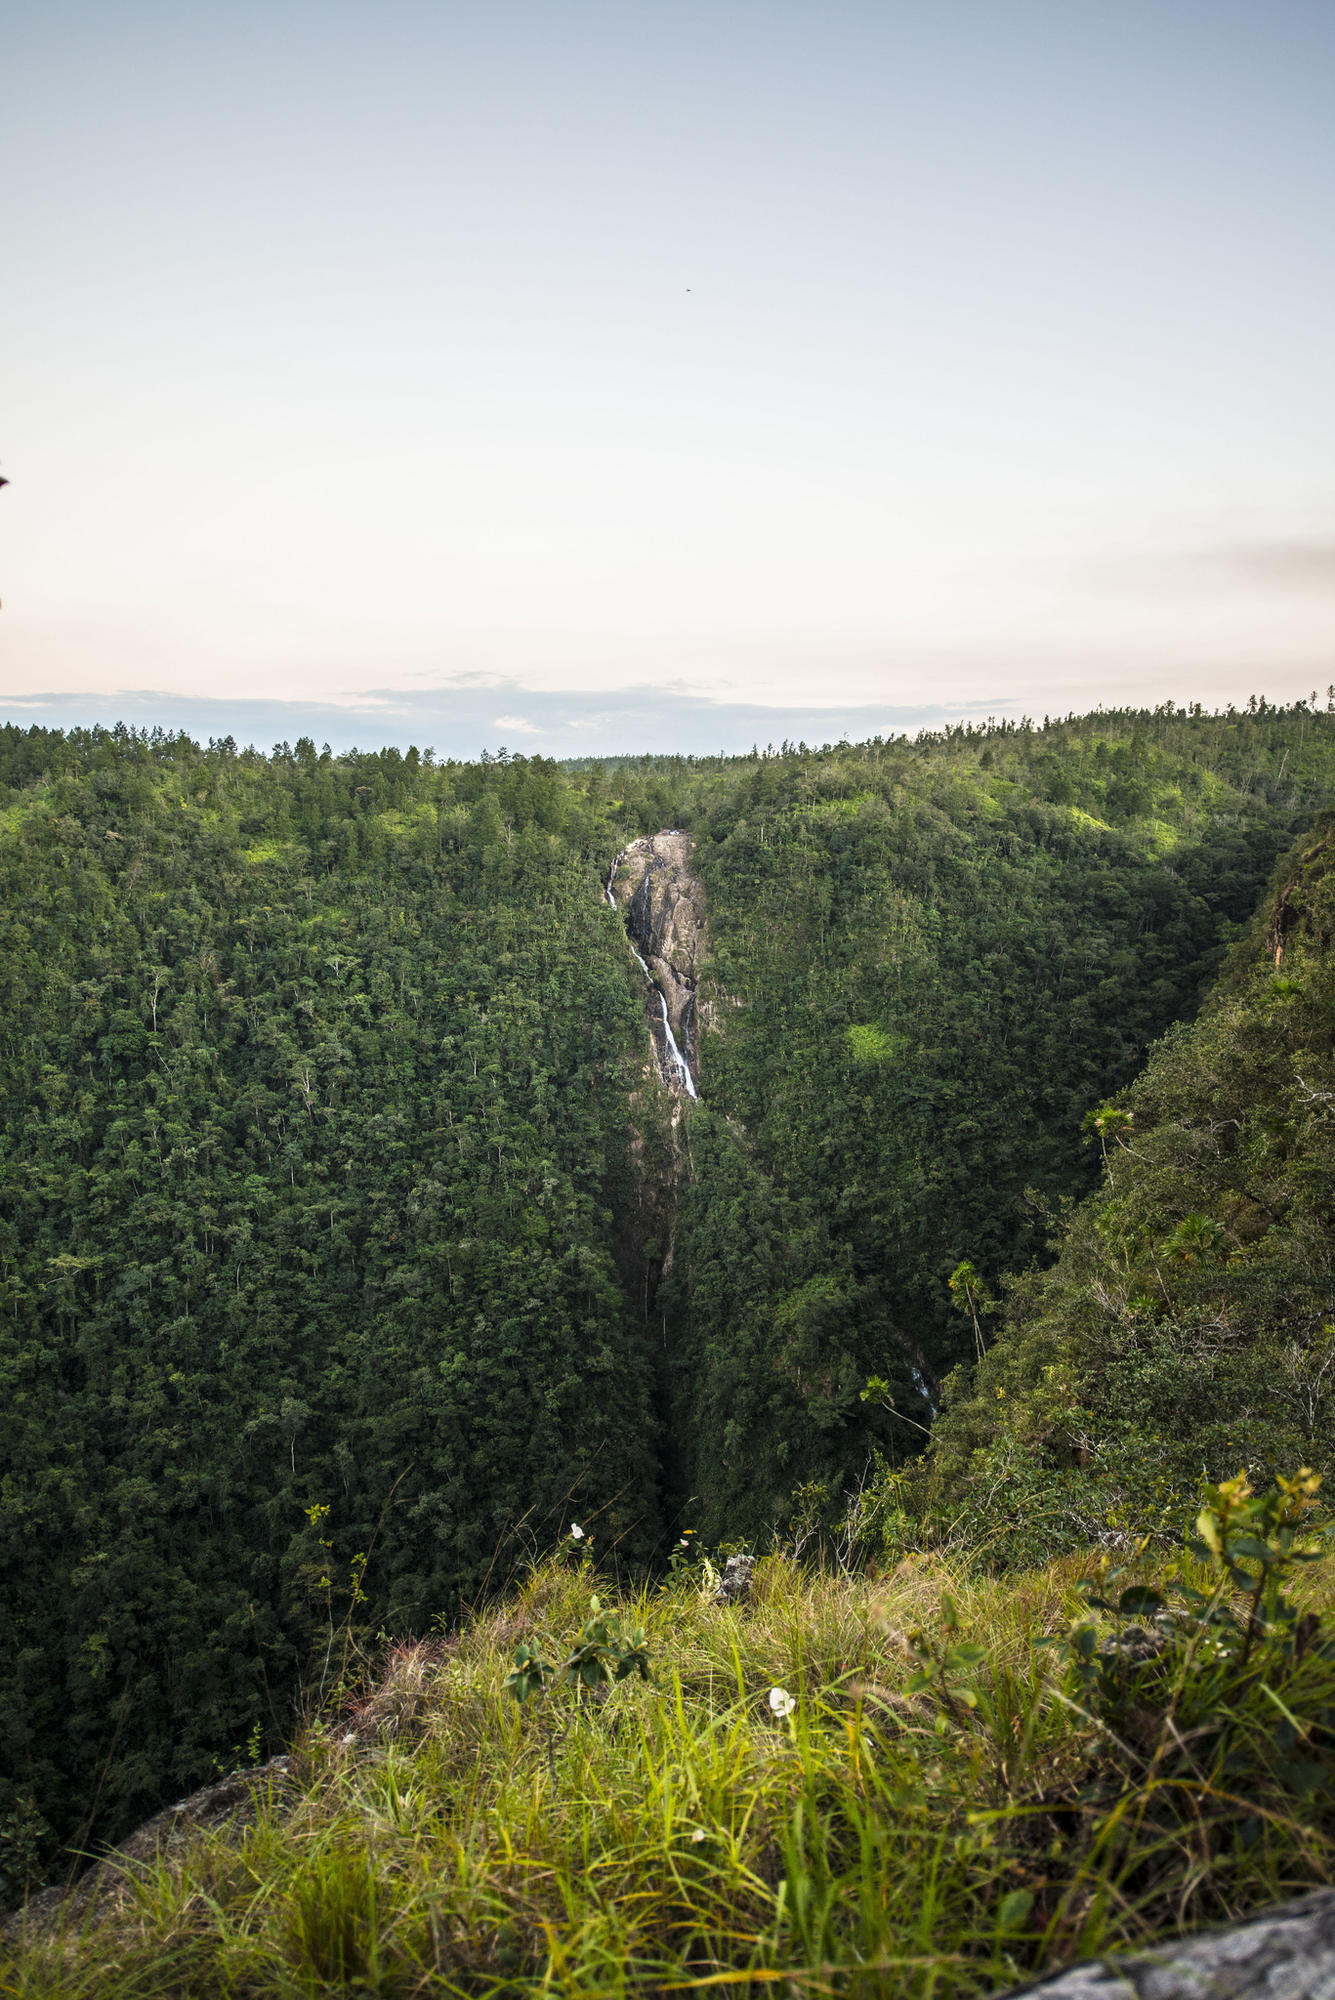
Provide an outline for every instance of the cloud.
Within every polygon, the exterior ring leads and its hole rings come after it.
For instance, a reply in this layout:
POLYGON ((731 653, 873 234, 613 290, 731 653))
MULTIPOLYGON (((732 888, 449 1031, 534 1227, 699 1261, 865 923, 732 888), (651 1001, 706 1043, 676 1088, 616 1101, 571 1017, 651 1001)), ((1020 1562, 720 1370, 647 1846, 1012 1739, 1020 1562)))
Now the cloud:
POLYGON ((1226 545, 1208 554, 1206 561, 1243 581, 1281 589, 1335 593, 1335 539, 1296 539, 1226 545))
POLYGON ((1103 587, 1155 600, 1217 597, 1222 590, 1241 590, 1311 597, 1335 594, 1335 538, 1316 537, 1222 542, 1216 545, 1102 559, 1081 572, 1103 587))
POLYGON ((754 745, 854 741, 915 731, 968 717, 1017 713, 1018 702, 1002 693, 985 700, 927 700, 915 704, 799 705, 712 699, 679 687, 629 685, 616 691, 540 690, 471 674, 433 687, 368 689, 354 700, 330 701, 189 696, 152 689, 0 697, 0 720, 51 727, 128 725, 186 731, 200 741, 229 736, 263 748, 306 735, 337 750, 415 743, 445 756, 472 758, 522 733, 529 749, 554 756, 744 753, 754 745))

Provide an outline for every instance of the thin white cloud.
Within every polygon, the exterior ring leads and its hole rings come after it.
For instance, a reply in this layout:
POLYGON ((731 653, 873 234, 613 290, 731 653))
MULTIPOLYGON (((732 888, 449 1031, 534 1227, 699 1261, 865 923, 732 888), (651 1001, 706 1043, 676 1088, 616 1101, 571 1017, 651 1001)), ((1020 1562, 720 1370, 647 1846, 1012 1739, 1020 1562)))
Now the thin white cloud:
POLYGON ((1327 596, 1335 590, 1335 537, 1285 538, 1277 537, 1101 558, 1081 564, 1076 572, 1101 588, 1152 600, 1216 598, 1221 589, 1286 594, 1290 596, 1327 596))
POLYGON ((933 702, 789 707, 773 703, 717 702, 689 692, 671 693, 646 684, 628 684, 610 699, 606 691, 535 689, 512 682, 504 691, 517 698, 514 710, 495 714, 495 692, 450 683, 430 688, 369 688, 358 705, 312 700, 185 696, 168 690, 64 691, 14 698, 0 694, 0 724, 9 719, 52 727, 107 726, 119 721, 139 727, 183 728, 201 741, 228 736, 263 747, 308 734, 318 743, 327 738, 336 750, 390 743, 432 745, 439 754, 469 758, 517 736, 549 754, 742 753, 754 744, 854 740, 935 726, 968 715, 1018 712, 1016 697, 1002 692, 984 701, 959 698, 933 702))
POLYGON ((1335 591, 1335 539, 1314 539, 1268 541, 1224 546, 1211 553, 1210 561, 1242 581, 1289 590, 1315 591, 1325 594, 1335 591))

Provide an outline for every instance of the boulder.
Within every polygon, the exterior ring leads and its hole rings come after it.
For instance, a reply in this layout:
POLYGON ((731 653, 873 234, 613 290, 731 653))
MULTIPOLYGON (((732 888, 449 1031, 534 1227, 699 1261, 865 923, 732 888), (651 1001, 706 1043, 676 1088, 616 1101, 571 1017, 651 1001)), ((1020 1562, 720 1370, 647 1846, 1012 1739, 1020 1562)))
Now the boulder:
POLYGON ((723 1575, 713 1601, 718 1604, 741 1604, 749 1602, 752 1594, 756 1558, 749 1555, 732 1555, 727 1558, 723 1575))
POLYGON ((1335 2000, 1335 1890, 1324 1889, 1272 1908, 1233 1926, 1174 1941, 1144 1953, 1089 1961, 1048 1976, 1010 1993, 1041 1996, 1041 2000, 1335 2000))

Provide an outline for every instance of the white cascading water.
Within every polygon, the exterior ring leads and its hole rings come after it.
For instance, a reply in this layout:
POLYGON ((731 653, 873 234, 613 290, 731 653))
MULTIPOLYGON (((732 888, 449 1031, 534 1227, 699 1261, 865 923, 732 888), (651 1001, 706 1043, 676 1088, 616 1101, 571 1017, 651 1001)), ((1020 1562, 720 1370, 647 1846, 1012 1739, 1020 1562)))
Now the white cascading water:
MULTIPOLYGON (((627 943, 646 980, 659 999, 667 1049, 680 1085, 692 1099, 699 1101, 689 1066, 681 1051, 672 1031, 666 998, 644 959, 627 933, 627 943)), ((622 857, 618 855, 614 861, 605 888, 606 900, 615 909, 620 909, 611 886, 622 857)))
POLYGON ((646 963, 632 943, 631 949, 646 978, 659 999, 667 1048, 681 1085, 692 1099, 697 1099, 697 1094, 688 1064, 681 1051, 672 1031, 666 999, 661 988, 653 978, 646 963))
POLYGON ((920 1370, 914 1365, 910 1363, 910 1373, 916 1387, 931 1411, 934 1420, 938 1414, 938 1407, 932 1398, 926 1381, 920 1370))

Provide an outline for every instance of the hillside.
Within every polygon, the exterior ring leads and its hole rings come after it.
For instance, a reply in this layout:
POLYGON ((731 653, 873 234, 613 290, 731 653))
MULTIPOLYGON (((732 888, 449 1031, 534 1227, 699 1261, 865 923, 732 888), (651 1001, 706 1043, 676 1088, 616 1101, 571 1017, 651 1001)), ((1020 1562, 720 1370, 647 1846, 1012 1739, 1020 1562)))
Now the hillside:
POLYGON ((12 788, 5 810, 0 995, 6 1116, 2 1159, 4 1330, 3 1769, 62 1834, 128 1824, 256 1726, 281 1731, 299 1703, 320 1622, 368 1559, 367 1618, 416 1630, 478 1589, 514 1534, 548 1534, 571 1497, 649 1555, 657 1510, 649 1375, 612 1258, 615 1211, 630 1198, 624 1093, 638 1059, 639 1006, 590 884, 581 795, 531 767, 447 774, 391 754, 337 764, 308 750, 272 759, 99 739, 50 780, 12 788))
POLYGON ((1176 1025, 1156 1048, 1144 1073, 1121 1097, 1093 1108, 1086 1125, 1102 1164, 1101 1185, 1060 1226, 1050 1267, 1012 1280, 987 1336, 994 1343, 969 1382, 957 1379, 933 1438, 934 1495, 946 1518, 963 1492, 989 1493, 988 1520, 977 1525, 994 1555, 1021 1561, 1058 1546, 1086 1547, 1118 1522, 1174 1522, 1205 1475, 1244 1465, 1260 1480, 1274 1464, 1331 1465, 1335 1425, 1335 819, 1325 814, 1294 850, 1198 1021, 1176 1025))
POLYGON ((129 732, 0 731, 0 1291, 1 1295, 0 1818, 22 1856, 112 1839, 250 1742, 276 1747, 330 1684, 329 1635, 348 1617, 365 1643, 451 1624, 580 1519, 600 1553, 638 1572, 662 1559, 683 1525, 765 1547, 798 1505, 835 1519, 874 1451, 892 1463, 919 1449, 937 1383, 973 1342, 945 1281, 965 1255, 991 1283, 1042 1248, 1041 1208, 1091 1184, 1081 1116, 1133 1078, 1153 1040, 1195 1008, 1285 847, 1335 795, 1335 716, 1261 706, 1222 718, 1163 710, 730 760, 643 759, 571 769, 509 755, 466 766, 410 751, 336 757, 305 742, 270 755, 129 732), (604 884, 631 840, 682 828, 704 900, 697 1100, 684 1112, 654 1078, 644 983, 604 884), (897 1409, 860 1397, 871 1372, 888 1379, 897 1409))
POLYGON ((677 1434, 688 1440, 684 1488, 701 1499, 696 1521, 708 1536, 765 1535, 798 1484, 835 1503, 875 1447, 899 1456, 919 1450, 940 1378, 974 1351, 974 1331, 950 1293, 949 1276, 966 1257, 990 1283, 1044 1252, 1047 1209, 1092 1186, 1099 1159, 1080 1137, 1085 1112, 1135 1076, 1156 1038, 1195 1010, 1229 942, 1253 912, 1276 860, 1329 780, 1327 719, 1185 717, 1162 713, 949 736, 941 741, 841 749, 827 756, 762 760, 728 784, 706 776, 693 824, 714 945, 701 990, 715 1018, 700 1109, 692 1119, 676 1260, 664 1293, 677 1434), (900 1421, 858 1400, 869 1374, 890 1380, 900 1421))

